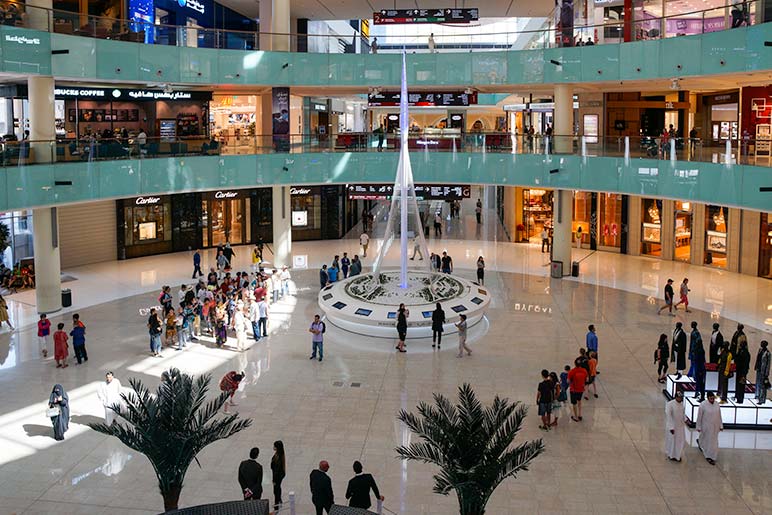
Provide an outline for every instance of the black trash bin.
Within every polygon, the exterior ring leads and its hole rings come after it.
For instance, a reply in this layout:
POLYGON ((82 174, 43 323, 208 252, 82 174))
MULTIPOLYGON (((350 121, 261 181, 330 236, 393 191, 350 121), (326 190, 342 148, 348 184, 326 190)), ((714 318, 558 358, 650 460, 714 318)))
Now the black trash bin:
POLYGON ((427 224, 425 227, 424 225, 424 235, 427 239, 430 235, 430 228, 427 224))
POLYGON ((61 293, 61 297, 62 307, 70 307, 72 304, 72 296, 71 289, 62 289, 61 293))
POLYGON ((571 276, 574 277, 578 277, 579 275, 579 262, 575 261, 572 262, 571 271, 571 276))

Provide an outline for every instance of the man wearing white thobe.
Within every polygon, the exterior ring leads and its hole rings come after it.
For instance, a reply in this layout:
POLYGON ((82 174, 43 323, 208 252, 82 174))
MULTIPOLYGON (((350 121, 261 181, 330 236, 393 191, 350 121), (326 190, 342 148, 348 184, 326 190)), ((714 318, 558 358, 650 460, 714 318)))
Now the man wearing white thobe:
POLYGON ((723 427, 719 404, 715 402, 716 398, 714 392, 708 392, 707 401, 700 403, 698 415, 696 423, 696 428, 700 435, 697 441, 699 447, 706 459, 711 465, 715 465, 715 461, 718 456, 718 440, 719 432, 723 431, 723 427))
POLYGON ((247 318, 244 314, 244 305, 242 301, 238 301, 235 312, 233 326, 236 333, 238 351, 242 351, 246 350, 247 334, 247 318))
POLYGON ((685 418, 683 400, 683 392, 678 390, 674 399, 666 403, 665 408, 665 422, 666 428, 665 437, 665 443, 666 455, 670 460, 680 462, 685 442, 685 418))
POLYGON ((122 404, 121 393, 121 384, 119 380, 114 378, 113 373, 109 371, 106 374, 104 382, 100 384, 97 391, 97 395, 105 410, 105 422, 107 426, 112 425, 116 417, 116 413, 110 408, 115 404, 122 404))

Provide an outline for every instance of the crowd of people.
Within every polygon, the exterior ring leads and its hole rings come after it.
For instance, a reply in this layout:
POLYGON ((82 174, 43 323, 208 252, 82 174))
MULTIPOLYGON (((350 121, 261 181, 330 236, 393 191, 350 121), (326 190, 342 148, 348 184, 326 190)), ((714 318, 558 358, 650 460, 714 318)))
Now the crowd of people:
POLYGON ((578 357, 574 359, 573 366, 566 364, 563 371, 559 375, 546 369, 541 370, 541 380, 537 386, 536 399, 538 414, 541 419, 540 429, 548 431, 558 426, 558 420, 570 400, 570 417, 573 422, 583 422, 582 407, 583 400, 590 400, 590 393, 594 399, 598 399, 596 380, 598 373, 598 339, 595 326, 590 324, 585 339, 585 348, 580 348, 578 357))
MULTIPOLYGON (((372 475, 364 472, 362 462, 354 461, 353 466, 354 476, 349 480, 345 494, 349 507, 368 509, 372 506, 370 491, 380 502, 384 500, 372 475)), ((252 447, 249 453, 249 458, 240 462, 238 470, 238 481, 245 500, 258 500, 262 498, 263 490, 263 466, 257 461, 261 450, 257 447, 252 447)), ((335 501, 331 477, 329 475, 330 465, 328 461, 321 460, 317 469, 312 470, 309 476, 309 482, 311 497, 317 515, 321 515, 325 512, 329 513, 335 501)), ((277 440, 274 444, 274 454, 271 460, 272 483, 274 490, 274 509, 278 510, 282 505, 281 483, 286 475, 286 462, 283 443, 277 440)))
POLYGON ((240 271, 233 273, 231 265, 235 253, 228 243, 217 251, 217 269, 211 267, 205 278, 201 277, 200 254, 196 251, 193 258, 194 277, 200 277, 195 285, 182 284, 175 299, 170 286, 163 286, 158 298, 160 309, 151 308, 147 324, 150 337, 150 354, 159 357, 164 346, 181 351, 191 342, 197 342, 202 335, 211 337, 218 348, 225 347, 229 332, 235 333, 237 351, 246 351, 249 335, 255 341, 269 337, 270 306, 286 296, 290 296, 291 275, 288 267, 267 269, 262 266, 262 245, 255 245, 252 272, 240 271))

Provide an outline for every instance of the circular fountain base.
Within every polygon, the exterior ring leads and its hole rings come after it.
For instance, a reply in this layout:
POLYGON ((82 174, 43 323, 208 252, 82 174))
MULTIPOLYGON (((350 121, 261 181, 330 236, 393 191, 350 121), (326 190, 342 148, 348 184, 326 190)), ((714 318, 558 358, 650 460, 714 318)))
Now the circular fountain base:
POLYGON ((380 271, 378 282, 373 274, 364 274, 339 281, 322 289, 319 293, 318 301, 329 322, 347 331, 363 335, 396 339, 397 310, 400 303, 404 303, 409 311, 407 339, 431 337, 432 315, 437 302, 441 303, 447 320, 444 329, 445 334, 457 332, 455 325, 463 313, 466 317, 469 328, 481 320, 490 302, 488 289, 465 279, 441 273, 418 271, 409 271, 407 288, 401 288, 399 282, 400 272, 396 270, 380 271))

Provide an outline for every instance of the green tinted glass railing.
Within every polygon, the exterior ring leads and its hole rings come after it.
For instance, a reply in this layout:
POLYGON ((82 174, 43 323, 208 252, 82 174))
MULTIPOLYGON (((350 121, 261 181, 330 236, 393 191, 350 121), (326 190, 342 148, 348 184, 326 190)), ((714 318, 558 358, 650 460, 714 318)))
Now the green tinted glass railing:
MULTIPOLYGON (((333 135, 306 134, 224 137, 145 138, 140 142, 135 135, 113 138, 98 138, 90 136, 52 141, 7 141, 0 143, 0 166, 9 167, 56 162, 91 162, 189 156, 208 156, 319 153, 392 153, 400 151, 400 139, 397 133, 382 134, 345 132, 333 135)), ((769 156, 756 154, 756 140, 749 137, 739 140, 705 141, 699 138, 627 137, 607 137, 513 134, 498 132, 459 133, 440 129, 415 131, 408 136, 408 147, 415 160, 428 153, 465 153, 571 155, 582 157, 620 157, 628 159, 644 159, 731 164, 750 164, 767 167, 772 165, 769 156)))
POLYGON ((170 46, 241 50, 254 50, 264 48, 274 50, 304 48, 306 52, 339 53, 343 47, 348 52, 443 52, 461 52, 503 50, 523 50, 622 42, 627 29, 630 41, 649 40, 712 32, 754 24, 758 0, 752 0, 723 7, 689 11, 660 17, 652 16, 641 7, 633 9, 633 21, 626 28, 624 22, 611 20, 595 25, 576 25, 569 29, 561 29, 548 19, 545 26, 535 30, 489 33, 471 26, 462 34, 437 34, 432 37, 401 34, 372 37, 363 39, 359 45, 354 42, 362 37, 354 29, 350 35, 327 35, 241 31, 158 24, 136 19, 131 20, 110 18, 52 9, 46 9, 17 2, 0 2, 0 22, 6 25, 69 35, 170 46))

